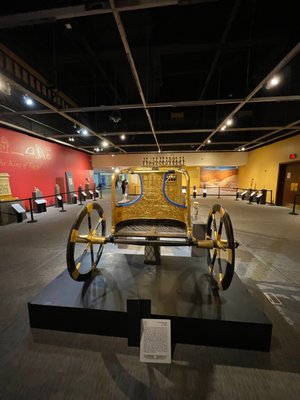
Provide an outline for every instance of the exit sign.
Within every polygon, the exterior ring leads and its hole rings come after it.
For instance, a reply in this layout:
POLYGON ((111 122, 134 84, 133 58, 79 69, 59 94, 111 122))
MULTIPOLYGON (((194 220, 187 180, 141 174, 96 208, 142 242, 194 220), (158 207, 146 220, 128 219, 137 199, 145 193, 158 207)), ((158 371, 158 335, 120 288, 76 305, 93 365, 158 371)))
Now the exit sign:
POLYGON ((297 154, 296 153, 292 153, 289 155, 289 159, 296 159, 297 158, 297 154))

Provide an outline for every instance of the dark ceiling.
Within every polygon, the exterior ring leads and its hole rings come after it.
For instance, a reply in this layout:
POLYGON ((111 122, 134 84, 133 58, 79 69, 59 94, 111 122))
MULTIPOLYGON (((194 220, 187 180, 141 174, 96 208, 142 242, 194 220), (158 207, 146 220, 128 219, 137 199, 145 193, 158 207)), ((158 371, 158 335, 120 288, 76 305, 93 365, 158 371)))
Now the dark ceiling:
POLYGON ((158 152, 231 151, 248 150, 298 134, 300 129, 300 5, 298 0, 279 2, 264 0, 151 0, 49 1, 5 2, 1 4, 0 25, 0 70, 1 74, 0 107, 0 124, 44 137, 61 141, 89 152, 158 152), (282 80, 276 87, 267 88, 268 83, 275 74, 282 80), (24 92, 35 99, 31 108, 23 103, 24 92), (87 127, 89 134, 85 136, 78 130, 87 127), (231 116, 233 125, 222 128, 231 116), (101 145, 104 139, 109 143, 108 148, 101 145))

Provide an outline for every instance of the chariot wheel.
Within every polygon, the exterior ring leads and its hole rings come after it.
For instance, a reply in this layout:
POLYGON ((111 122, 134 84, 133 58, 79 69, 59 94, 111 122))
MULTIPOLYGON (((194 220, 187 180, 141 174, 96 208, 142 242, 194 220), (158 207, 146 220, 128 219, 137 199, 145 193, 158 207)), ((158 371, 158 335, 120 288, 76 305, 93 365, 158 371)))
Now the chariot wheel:
POLYGON ((235 252, 236 244, 234 240, 234 236, 231 221, 229 215, 225 209, 218 204, 215 204, 212 208, 208 216, 206 235, 206 239, 214 241, 214 248, 208 250, 207 258, 209 275, 211 280, 212 287, 216 289, 225 290, 230 286, 234 274, 235 252))
POLYGON ((81 211, 71 229, 68 240, 67 249, 67 266, 70 276, 77 281, 85 281, 90 278, 93 272, 96 268, 102 254, 104 243, 103 238, 105 235, 106 227, 106 223, 102 207, 97 202, 91 202, 81 211))

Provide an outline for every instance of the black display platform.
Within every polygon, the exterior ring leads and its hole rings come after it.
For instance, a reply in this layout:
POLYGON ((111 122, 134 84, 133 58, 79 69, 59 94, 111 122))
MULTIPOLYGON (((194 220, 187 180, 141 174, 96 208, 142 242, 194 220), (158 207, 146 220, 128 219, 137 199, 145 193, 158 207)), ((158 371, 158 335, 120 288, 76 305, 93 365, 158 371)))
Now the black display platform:
POLYGON ((191 344, 269 351, 270 347, 272 327, 271 323, 258 306, 238 277, 234 276, 232 284, 227 291, 215 294, 210 289, 205 257, 162 257, 162 265, 145 265, 143 255, 105 254, 99 262, 99 272, 90 283, 74 282, 66 271, 62 273, 28 304, 31 327, 122 337, 131 337, 139 327, 139 318, 144 317, 171 319, 172 342, 191 344), (131 312, 127 314, 127 303, 129 299, 151 300, 151 317, 149 313, 150 309, 141 313, 138 319, 131 312), (138 325, 130 325, 135 319, 138 325))

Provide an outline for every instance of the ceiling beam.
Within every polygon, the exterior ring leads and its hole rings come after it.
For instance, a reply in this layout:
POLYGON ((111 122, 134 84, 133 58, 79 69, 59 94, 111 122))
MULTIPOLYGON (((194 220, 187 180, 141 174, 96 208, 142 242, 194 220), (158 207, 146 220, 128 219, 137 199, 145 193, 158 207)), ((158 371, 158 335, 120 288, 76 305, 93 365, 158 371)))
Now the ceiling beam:
MULTIPOLYGON (((272 131, 265 135, 264 135, 257 139, 251 141, 246 144, 246 150, 249 150, 255 147, 262 145, 261 140, 274 135, 284 130, 290 129, 295 130, 295 132, 299 130, 299 127, 296 126, 300 123, 300 120, 297 120, 293 122, 288 124, 287 125, 280 128, 278 128, 272 131), (261 143, 257 144, 258 140, 261 143), (251 146, 249 148, 248 145, 250 145, 251 146), (253 145, 252 147, 251 145, 252 143, 253 145)), ((294 131, 290 132, 288 132, 287 135, 289 135, 293 133, 294 131)), ((271 139, 269 140, 274 140, 274 139, 275 138, 271 139)), ((270 141, 266 141, 265 143, 269 142, 270 141)), ((237 150, 238 150, 238 148, 234 149, 237 150)), ((280 137, 282 136, 277 136, 280 137)))
POLYGON ((109 1, 118 30, 123 44, 127 59, 129 63, 133 77, 143 104, 143 107, 145 112, 158 149, 160 151, 159 143, 158 142, 150 113, 147 107, 146 101, 140 81, 138 73, 135 64, 131 51, 126 35, 124 27, 121 19, 120 14, 115 5, 115 0, 109 0, 109 1))
MULTIPOLYGON (((15 87, 19 90, 24 93, 26 93, 33 99, 39 102, 46 107, 47 107, 56 113, 68 120, 74 124, 76 124, 78 127, 88 129, 89 133, 94 136, 103 140, 105 139, 99 134, 91 129, 87 126, 83 124, 66 113, 62 111, 60 111, 50 103, 29 90, 24 88, 23 86, 11 79, 7 77, 6 76, 6 81, 10 84, 15 87)), ((105 140, 112 146, 118 148, 118 146, 116 146, 111 142, 109 142, 106 138, 105 140)), ((12 115, 17 115, 17 112, 13 113, 10 114, 12 115)), ((122 149, 119 149, 124 152, 126 152, 122 149)), ((23 127, 19 127, 20 130, 23 127)))
MULTIPOLYGON (((232 112, 227 115, 227 116, 217 127, 210 135, 207 139, 211 139, 221 128, 225 124, 228 119, 233 117, 242 107, 248 103, 250 99, 254 97, 254 96, 268 81, 286 65, 299 53, 300 49, 300 41, 297 44, 267 75, 248 95, 245 99, 244 99, 236 106, 232 112)), ((199 151, 204 144, 203 142, 195 151, 199 151)))
MULTIPOLYGON (((144 109, 144 104, 125 104, 121 105, 112 105, 104 106, 106 105, 84 107, 60 108, 51 109, 29 110, 25 110, 14 113, 16 115, 20 114, 25 115, 53 114, 60 112, 66 113, 91 112, 105 112, 117 110, 131 110, 144 109)), ((171 108, 207 106, 222 105, 239 104, 244 100, 240 99, 212 99, 210 100, 180 101, 176 102, 172 102, 147 103, 147 109, 158 108, 171 108)), ((287 102, 300 101, 300 95, 288 95, 286 96, 279 96, 257 97, 249 99, 248 104, 253 103, 287 102)), ((11 113, 0 113, 0 115, 8 115, 11 113)))

